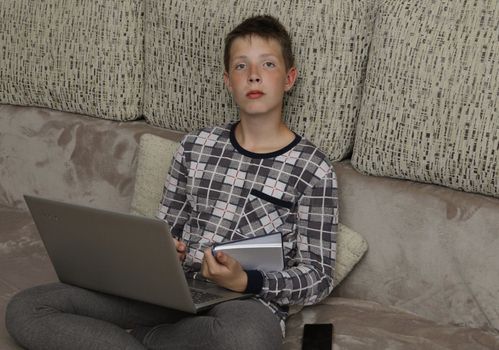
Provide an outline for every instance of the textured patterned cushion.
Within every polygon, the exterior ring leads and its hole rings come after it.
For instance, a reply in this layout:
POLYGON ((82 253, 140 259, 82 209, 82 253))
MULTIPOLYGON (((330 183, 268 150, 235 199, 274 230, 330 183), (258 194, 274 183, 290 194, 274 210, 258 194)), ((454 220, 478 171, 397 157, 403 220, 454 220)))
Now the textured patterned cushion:
POLYGON ((380 4, 371 49, 360 118, 357 130, 352 164, 364 173, 402 178, 439 184, 461 190, 499 196, 499 95, 499 7, 496 1, 473 1, 387 0, 380 4))
POLYGON ((178 142, 160 137, 150 134, 143 134, 140 139, 138 155, 138 160, 135 184, 131 206, 131 212, 137 214, 149 217, 155 217, 159 210, 160 203, 162 198, 162 192, 167 175, 169 170, 173 155, 179 144, 178 142))
POLYGON ((334 286, 337 286, 348 274, 361 259, 367 250, 368 246, 367 241, 358 233, 347 226, 340 223, 339 228, 339 232, 337 238, 337 252, 335 272, 334 286))
POLYGON ((371 0, 351 1, 306 1, 233 1, 211 0, 204 1, 162 0, 147 0, 146 25, 146 75, 144 109, 147 120, 155 125, 183 131, 191 131, 205 126, 222 125, 229 121, 237 119, 237 111, 223 85, 223 39, 230 30, 244 19, 252 15, 266 13, 278 17, 288 29, 294 41, 294 51, 299 72, 298 81, 286 103, 285 116, 293 130, 306 137, 335 160, 342 158, 351 150, 354 130, 360 105, 361 84, 364 76, 372 25, 372 15, 369 5, 371 0))
POLYGON ((0 8, 0 103, 42 106, 64 111, 75 112, 109 119, 126 120, 134 119, 142 114, 143 76, 143 0, 106 1, 102 0, 84 1, 70 1, 50 0, 42 1, 20 0, 1 0, 0 8))
MULTIPOLYGON (((137 172, 134 193, 131 208, 132 213, 152 217, 156 216, 161 198, 164 184, 174 151, 175 151, 179 143, 164 138, 149 134, 143 134, 140 140, 137 172)), ((340 228, 337 240, 337 253, 335 277, 335 286, 339 284, 361 258, 367 249, 367 242, 362 236, 344 225, 340 224, 340 228)))

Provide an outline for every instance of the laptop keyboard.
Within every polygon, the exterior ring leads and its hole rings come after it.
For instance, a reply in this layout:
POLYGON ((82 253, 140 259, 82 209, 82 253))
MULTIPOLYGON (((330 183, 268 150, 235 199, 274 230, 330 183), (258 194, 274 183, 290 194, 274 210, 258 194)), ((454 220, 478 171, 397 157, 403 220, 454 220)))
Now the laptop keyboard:
POLYGON ((190 289, 191 295, 194 303, 196 304, 200 304, 222 298, 218 295, 203 291, 190 289))

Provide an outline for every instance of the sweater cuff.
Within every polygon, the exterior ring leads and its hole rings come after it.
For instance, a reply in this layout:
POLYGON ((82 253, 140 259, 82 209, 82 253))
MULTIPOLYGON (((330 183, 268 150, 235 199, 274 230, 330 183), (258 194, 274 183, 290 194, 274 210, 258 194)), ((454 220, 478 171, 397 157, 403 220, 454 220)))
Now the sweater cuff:
POLYGON ((257 270, 245 270, 245 271, 247 275, 247 286, 244 292, 244 293, 259 294, 261 291, 263 287, 263 276, 261 272, 257 270))

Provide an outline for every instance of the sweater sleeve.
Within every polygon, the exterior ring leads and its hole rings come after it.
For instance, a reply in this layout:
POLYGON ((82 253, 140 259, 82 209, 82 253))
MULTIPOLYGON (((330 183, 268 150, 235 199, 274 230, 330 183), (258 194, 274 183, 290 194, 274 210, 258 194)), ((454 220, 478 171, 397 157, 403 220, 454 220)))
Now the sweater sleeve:
POLYGON ((338 204, 336 176, 331 166, 328 172, 319 180, 308 186, 298 202, 297 239, 297 252, 289 268, 282 271, 272 272, 260 272, 263 276, 263 283, 259 296, 266 301, 272 301, 280 305, 299 304, 308 305, 317 303, 329 295, 332 290, 336 253, 336 237, 338 226, 338 204))
POLYGON ((176 237, 182 237, 183 228, 189 217, 191 209, 186 193, 187 179, 187 169, 185 163, 185 156, 184 152, 185 138, 183 139, 175 153, 171 165, 163 190, 163 195, 157 217, 162 220, 166 220, 170 226, 172 234, 176 237))

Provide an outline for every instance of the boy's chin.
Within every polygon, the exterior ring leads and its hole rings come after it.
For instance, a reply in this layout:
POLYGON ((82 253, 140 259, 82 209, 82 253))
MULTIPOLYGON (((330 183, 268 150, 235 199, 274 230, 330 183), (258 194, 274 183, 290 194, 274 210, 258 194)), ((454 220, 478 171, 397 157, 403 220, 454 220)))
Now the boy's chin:
POLYGON ((251 119, 256 120, 260 119, 263 120, 269 118, 269 117, 271 114, 270 113, 265 111, 261 112, 257 111, 252 112, 240 113, 240 118, 243 119, 251 119))
POLYGON ((268 108, 255 108, 239 109, 239 113, 241 118, 262 119, 268 118, 269 117, 273 115, 275 115, 275 111, 266 107, 268 108))

